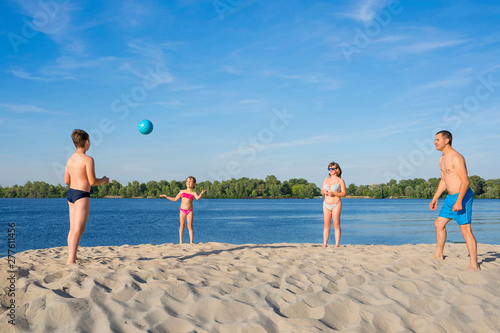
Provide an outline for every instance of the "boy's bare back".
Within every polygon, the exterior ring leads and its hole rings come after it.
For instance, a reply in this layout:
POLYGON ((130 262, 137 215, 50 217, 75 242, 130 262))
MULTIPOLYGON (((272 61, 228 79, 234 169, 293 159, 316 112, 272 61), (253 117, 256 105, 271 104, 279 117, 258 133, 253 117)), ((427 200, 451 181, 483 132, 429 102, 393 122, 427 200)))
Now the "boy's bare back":
POLYGON ((65 176, 65 183, 70 185, 71 188, 83 191, 89 192, 91 188, 96 182, 94 163, 93 158, 82 153, 76 152, 69 158, 66 165, 65 176))

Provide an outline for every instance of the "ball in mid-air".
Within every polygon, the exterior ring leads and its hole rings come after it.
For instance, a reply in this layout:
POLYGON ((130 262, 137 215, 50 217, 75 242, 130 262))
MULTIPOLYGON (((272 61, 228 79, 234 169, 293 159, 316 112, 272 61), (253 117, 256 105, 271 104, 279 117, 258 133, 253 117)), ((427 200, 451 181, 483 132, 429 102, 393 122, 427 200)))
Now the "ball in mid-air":
POLYGON ((150 134, 153 130, 153 126, 152 122, 146 119, 141 121, 140 121, 138 125, 138 129, 141 133, 145 135, 150 134))

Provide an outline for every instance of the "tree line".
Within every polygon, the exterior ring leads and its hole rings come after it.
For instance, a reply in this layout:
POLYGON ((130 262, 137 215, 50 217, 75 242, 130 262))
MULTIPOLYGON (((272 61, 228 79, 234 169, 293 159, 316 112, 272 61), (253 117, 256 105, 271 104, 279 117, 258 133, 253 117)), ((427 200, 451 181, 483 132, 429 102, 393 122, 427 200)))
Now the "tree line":
MULTIPOLYGON (((295 178, 281 182, 275 176, 271 175, 264 180, 245 178, 233 179, 222 181, 204 181, 196 184, 196 191, 207 190, 203 198, 223 199, 234 198, 313 198, 321 195, 320 190, 315 184, 301 178, 295 178)), ((440 179, 432 178, 425 180, 421 178, 401 180, 400 181, 392 180, 384 184, 356 185, 352 183, 347 187, 346 191, 349 196, 363 197, 380 199, 385 198, 410 198, 431 199, 437 189, 440 179)), ((102 184, 91 188, 91 197, 98 198, 120 197, 125 198, 158 198, 161 193, 170 196, 176 196, 179 191, 186 188, 185 181, 168 180, 152 181, 143 184, 138 181, 129 182, 126 186, 113 179, 108 186, 102 184)), ((0 187, 0 197, 7 198, 66 198, 69 186, 53 185, 40 181, 28 181, 24 186, 16 185, 9 187, 0 187)), ((470 186, 474 193, 476 198, 500 198, 500 179, 485 180, 477 175, 469 177, 470 186)))
MULTIPOLYGON (((313 198, 320 195, 320 191, 316 185, 301 178, 294 178, 282 182, 272 175, 263 180, 246 178, 234 179, 223 181, 208 181, 198 182, 195 189, 198 193, 204 190, 208 190, 203 197, 216 199, 269 197, 276 198, 313 198)), ((116 197, 131 198, 158 198, 160 194, 175 197, 181 189, 186 189, 185 181, 170 180, 152 181, 143 184, 138 181, 129 182, 125 186, 113 179, 108 185, 103 184, 91 187, 91 197, 96 198, 116 197)), ((11 187, 0 187, 0 197, 9 198, 65 198, 70 186, 54 185, 39 181, 28 182, 23 186, 15 185, 11 187)))
MULTIPOLYGON (((398 183, 396 180, 391 180, 387 183, 383 184, 362 185, 358 186, 350 184, 346 190, 349 195, 374 198, 378 199, 385 198, 405 198, 428 199, 432 199, 440 182, 440 178, 431 178, 427 180, 420 178, 400 180, 398 183)), ((486 180, 476 175, 469 177, 470 186, 474 193, 474 198, 484 198, 491 199, 500 198, 500 179, 494 179, 486 180)), ((446 190, 441 197, 445 197, 447 193, 446 190)))

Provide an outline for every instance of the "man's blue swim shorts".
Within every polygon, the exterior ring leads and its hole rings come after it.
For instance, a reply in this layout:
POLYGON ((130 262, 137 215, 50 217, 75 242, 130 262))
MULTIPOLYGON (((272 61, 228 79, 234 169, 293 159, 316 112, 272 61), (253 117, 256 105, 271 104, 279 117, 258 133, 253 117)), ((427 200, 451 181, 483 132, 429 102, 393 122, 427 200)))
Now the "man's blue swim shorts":
POLYGON ((453 219, 460 225, 471 224, 473 196, 474 197, 473 191, 469 188, 466 193, 462 201, 462 210, 457 212, 453 212, 453 206, 456 202, 457 196, 458 198, 458 193, 452 195, 448 195, 445 199, 445 201, 440 211, 439 216, 445 218, 453 219))

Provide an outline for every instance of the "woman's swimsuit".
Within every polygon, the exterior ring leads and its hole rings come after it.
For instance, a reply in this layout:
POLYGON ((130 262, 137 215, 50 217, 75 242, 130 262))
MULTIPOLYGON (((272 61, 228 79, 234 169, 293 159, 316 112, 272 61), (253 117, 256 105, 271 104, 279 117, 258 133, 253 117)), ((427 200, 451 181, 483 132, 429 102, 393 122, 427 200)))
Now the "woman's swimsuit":
MULTIPOLYGON (((329 186, 325 183, 323 186, 323 189, 329 191, 337 192, 341 190, 340 185, 337 183, 329 186)), ((329 210, 331 211, 341 202, 340 200, 336 203, 332 204, 328 204, 324 201, 323 205, 329 210)))
MULTIPOLYGON (((183 192, 181 195, 182 198, 186 198, 190 200, 193 200, 195 196, 189 193, 183 192)), ((186 215, 188 215, 194 210, 192 209, 182 209, 181 207, 180 211, 186 215)))
POLYGON ((70 188, 68 191, 67 196, 67 198, 68 202, 73 203, 82 198, 89 197, 90 199, 90 192, 83 191, 70 188))

